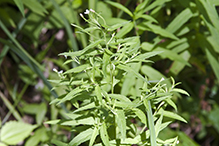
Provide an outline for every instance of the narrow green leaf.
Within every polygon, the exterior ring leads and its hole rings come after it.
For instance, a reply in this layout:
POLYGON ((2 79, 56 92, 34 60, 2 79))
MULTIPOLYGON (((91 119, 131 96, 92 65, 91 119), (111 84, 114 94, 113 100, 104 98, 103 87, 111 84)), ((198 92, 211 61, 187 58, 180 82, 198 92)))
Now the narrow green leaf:
MULTIPOLYGON (((174 61, 170 69, 170 70, 173 74, 177 75, 182 71, 185 66, 186 65, 178 61, 174 61)), ((189 52, 190 51, 185 50, 187 51, 182 52, 180 55, 182 58, 188 62, 191 56, 189 52)))
POLYGON ((84 54, 84 53, 92 48, 96 47, 96 46, 105 40, 101 39, 98 39, 97 41, 93 42, 82 50, 81 51, 71 52, 67 52, 59 54, 60 55, 64 55, 68 56, 73 57, 79 56, 84 54))
POLYGON ((207 48, 206 50, 206 54, 212 68, 216 77, 217 77, 218 82, 219 80, 219 63, 210 52, 207 48))
POLYGON ((172 1, 170 0, 155 0, 157 1, 153 1, 153 3, 146 7, 144 7, 144 10, 143 8, 142 13, 149 11, 157 7, 161 6, 166 2, 172 1))
POLYGON ((133 108, 132 110, 134 111, 137 116, 141 121, 143 123, 146 125, 147 125, 147 121, 146 116, 144 112, 138 108, 133 108))
POLYGON ((153 22, 158 23, 158 21, 151 16, 150 15, 142 14, 139 15, 137 14, 135 19, 143 18, 143 19, 153 22))
POLYGON ((119 64, 117 67, 122 70, 126 71, 127 72, 132 72, 133 73, 139 78, 146 82, 148 82, 146 78, 145 78, 140 74, 135 71, 135 70, 130 67, 126 65, 119 64))
POLYGON ((177 111, 177 107, 175 103, 169 98, 165 99, 165 101, 177 111))
POLYGON ((90 109, 97 107, 96 106, 94 102, 91 103, 86 105, 82 107, 81 107, 74 111, 74 113, 81 111, 82 111, 90 109))
POLYGON ((152 146, 156 146, 157 145, 156 138, 157 140, 156 136, 156 133, 154 124, 154 120, 151 107, 151 104, 149 100, 146 100, 147 102, 148 107, 146 107, 147 112, 148 122, 150 134, 150 141, 152 146))
POLYGON ((69 144, 63 142, 56 139, 52 139, 51 142, 51 143, 56 145, 57 146, 69 146, 69 144))
POLYGON ((135 12, 142 11, 142 9, 146 8, 147 4, 151 1, 147 0, 145 1, 144 1, 141 3, 135 8, 135 12))
POLYGON ((219 38, 219 30, 218 30, 214 27, 205 19, 204 20, 208 28, 211 33, 211 36, 208 36, 207 39, 208 41, 212 46, 215 52, 219 53, 219 42, 217 41, 219 38))
POLYGON ((177 14, 177 17, 172 21, 171 22, 166 29, 168 31, 172 33, 174 33, 182 26, 191 18, 193 17, 193 13, 191 12, 190 8, 186 8, 186 9, 182 11, 178 16, 177 14))
POLYGON ((56 104, 59 104, 72 99, 76 97, 78 94, 79 93, 83 91, 85 89, 76 88, 71 91, 56 104))
POLYGON ((45 13, 47 14, 48 13, 46 9, 41 5, 39 1, 31 0, 22 0, 23 4, 25 5, 29 8, 34 12, 42 16, 45 16, 44 12, 45 13))
POLYGON ((108 93, 109 97, 116 99, 120 101, 129 102, 131 102, 131 100, 125 96, 124 95, 116 94, 109 94, 108 93))
POLYGON ((93 130, 94 129, 90 128, 86 130, 81 132, 70 141, 69 145, 72 146, 77 146, 84 142, 88 141, 91 137, 93 132, 93 130))
POLYGON ((105 122, 103 122, 100 128, 100 137, 102 141, 105 146, 110 146, 108 133, 107 132, 107 127, 105 122))
POLYGON ((219 22, 219 18, 217 10, 215 9, 215 5, 210 4, 210 2, 205 0, 199 0, 200 4, 201 2, 206 11, 208 16, 209 17, 205 19, 207 19, 211 22, 209 23, 212 23, 217 30, 219 31, 219 24, 218 26, 219 22))
POLYGON ((66 71, 65 73, 64 71, 64 75, 67 74, 73 73, 77 73, 81 72, 90 68, 90 65, 88 64, 83 64, 85 65, 81 65, 79 66, 66 71))
POLYGON ((66 121, 60 124, 62 125, 75 126, 83 124, 84 125, 94 125, 95 123, 95 119, 94 121, 93 117, 89 117, 87 118, 75 120, 66 121))
POLYGON ((52 120, 44 122, 46 124, 51 124, 51 125, 59 123, 61 120, 59 119, 55 120, 52 120))
POLYGON ((131 22, 125 25, 124 26, 121 30, 120 28, 120 30, 116 35, 116 37, 121 38, 132 30, 134 26, 133 22, 131 22))
POLYGON ((160 54, 158 55, 165 58, 169 58, 171 60, 176 61, 176 60, 186 65, 191 66, 188 62, 175 52, 170 50, 165 49, 160 47, 158 47, 153 50, 158 51, 164 51, 160 54))
POLYGON ((98 84, 95 88, 95 93, 97 97, 97 98, 101 104, 102 102, 102 98, 101 89, 99 85, 98 84))
POLYGON ((106 1, 107 3, 115 7, 116 7, 121 10, 128 14, 129 16, 133 17, 133 15, 131 11, 124 6, 122 4, 111 1, 106 1))
POLYGON ((106 30, 110 31, 113 31, 127 24, 128 23, 130 23, 130 21, 125 22, 119 23, 118 23, 111 26, 106 30))
POLYGON ((116 113, 116 122, 118 126, 120 132, 123 140, 125 140, 126 136, 126 121, 125 114, 123 110, 117 110, 116 113))
POLYGON ((15 3, 19 9, 22 14, 23 18, 25 16, 24 12, 24 8, 22 0, 14 0, 15 3))
POLYGON ((64 23, 67 33, 71 43, 71 48, 74 52, 75 51, 79 50, 78 47, 77 43, 73 35, 72 28, 71 30, 70 24, 67 20, 60 8, 56 1, 55 0, 51 0, 52 3, 56 10, 59 14, 61 16, 62 20, 64 23))
MULTIPOLYGON (((11 43, 0 38, 0 42, 2 42, 10 47, 10 49, 12 49, 19 57, 25 61, 32 70, 38 74, 38 75, 43 81, 50 90, 52 89, 52 86, 51 85, 47 80, 43 74, 41 70, 45 69, 32 57, 28 54, 25 50, 17 41, 11 34, 7 29, 4 24, 3 24, 1 20, 0 21, 0 26, 12 41, 16 46, 15 46, 11 43)), ((58 97, 56 93, 57 92, 51 91, 51 94, 56 98, 58 97)))
POLYGON ((95 125, 91 138, 90 139, 89 146, 93 146, 94 143, 97 136, 99 135, 98 129, 95 125))
POLYGON ((134 60, 138 61, 142 60, 142 61, 149 58, 157 55, 163 52, 164 51, 151 51, 153 52, 149 52, 142 54, 141 54, 134 58, 132 61, 136 61, 134 60))
POLYGON ((1 141, 10 145, 15 145, 22 141, 31 134, 31 132, 38 126, 34 125, 31 125, 26 123, 14 121, 10 121, 8 122, 2 127, 0 135, 1 135, 1 141))
MULTIPOLYGON (((110 55, 106 52, 104 52, 103 57, 103 59, 102 70, 105 77, 107 76, 107 66, 109 63, 110 59, 110 55)), ((105 50, 107 50, 106 48, 105 50)))
POLYGON ((158 112, 157 114, 160 115, 163 113, 163 116, 178 120, 186 123, 188 122, 183 118, 175 113, 169 111, 165 111, 161 108, 158 112))
POLYGON ((167 30, 164 29, 159 26, 149 23, 143 23, 148 27, 149 27, 151 31, 164 37, 170 38, 176 40, 178 40, 178 38, 173 34, 167 30))
POLYGON ((176 92, 187 95, 188 96, 190 96, 189 93, 188 94, 185 90, 177 88, 175 88, 170 91, 176 92))
POLYGON ((115 104, 116 107, 120 107, 125 108, 132 109, 132 108, 137 106, 137 104, 136 103, 128 102, 123 102, 125 101, 121 102, 116 101, 115 104))
POLYGON ((163 118, 163 114, 161 114, 158 120, 157 120, 155 125, 156 137, 158 137, 158 135, 161 130, 161 126, 163 118))
POLYGON ((22 121, 22 118, 17 110, 15 110, 15 108, 10 102, 8 99, 9 98, 6 98, 4 94, 0 91, 0 96, 3 102, 7 107, 13 115, 18 121, 22 121))
MULTIPOLYGON (((144 64, 141 68, 141 72, 142 74, 147 76, 150 83, 150 81, 157 81, 161 79, 162 78, 166 79, 166 77, 158 71, 153 68, 153 67, 145 65, 144 64)), ((168 85, 172 85, 171 84, 167 79, 166 83, 167 81, 168 85)))

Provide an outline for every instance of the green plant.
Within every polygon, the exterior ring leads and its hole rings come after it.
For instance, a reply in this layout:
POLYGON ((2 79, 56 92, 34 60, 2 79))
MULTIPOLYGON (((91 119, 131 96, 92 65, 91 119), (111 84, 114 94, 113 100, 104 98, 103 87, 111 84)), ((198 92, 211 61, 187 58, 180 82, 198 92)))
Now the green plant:
MULTIPOLYGON (((85 11, 86 16, 79 14, 90 26, 84 29, 77 25, 72 24, 78 31, 78 33, 85 33, 89 35, 90 39, 90 44, 80 51, 60 53, 68 59, 64 64, 77 63, 77 66, 64 72, 54 69, 60 78, 60 80, 49 80, 57 85, 55 88, 65 87, 66 93, 55 99, 50 103, 59 105, 63 103, 71 107, 71 113, 65 113, 67 120, 62 119, 58 120, 48 121, 47 124, 56 124, 71 127, 73 138, 70 140, 69 145, 79 145, 85 142, 90 145, 130 145, 134 144, 143 145, 176 145, 178 141, 177 137, 170 139, 159 139, 159 133, 165 128, 174 120, 178 120, 186 122, 183 118, 170 110, 165 109, 170 106, 177 111, 177 107, 172 99, 178 93, 189 94, 185 91, 174 87, 179 84, 175 82, 173 78, 167 79, 148 80, 146 75, 144 77, 140 71, 140 66, 146 66, 143 70, 147 72, 147 64, 153 62, 147 59, 162 53, 162 51, 154 51, 146 52, 142 50, 140 40, 138 36, 122 38, 127 32, 126 30, 132 27, 133 22, 119 23, 109 27, 101 15, 91 9, 85 11), (117 32, 122 26, 123 28, 117 32), (141 126, 138 127, 136 123, 141 126)), ((53 141, 53 143, 58 145, 61 141, 53 141)))

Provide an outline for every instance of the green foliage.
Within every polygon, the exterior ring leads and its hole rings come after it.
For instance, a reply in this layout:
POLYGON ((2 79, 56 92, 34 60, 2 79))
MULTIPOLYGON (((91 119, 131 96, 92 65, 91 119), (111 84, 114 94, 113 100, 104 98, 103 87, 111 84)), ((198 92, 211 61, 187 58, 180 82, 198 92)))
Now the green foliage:
MULTIPOLYGON (((172 99, 175 92, 183 93, 189 95, 185 90, 175 88, 176 84, 172 77, 172 86, 167 86, 164 82, 164 78, 155 84, 148 80, 147 77, 140 74, 140 68, 143 64, 147 63, 149 58, 162 53, 161 51, 144 52, 141 48, 139 37, 131 37, 121 38, 127 33, 122 30, 127 27, 133 27, 130 25, 125 25, 121 30, 124 35, 116 35, 121 33, 116 33, 115 30, 121 27, 123 23, 112 26, 108 26, 102 16, 91 9, 85 11, 89 18, 85 18, 84 14, 79 14, 90 26, 84 29, 74 24, 72 25, 80 29, 80 32, 87 33, 92 40, 90 44, 82 50, 73 52, 67 52, 59 54, 67 57, 66 63, 76 62, 79 65, 77 67, 64 71, 66 72, 54 70, 60 78, 60 80, 52 81, 65 86, 67 92, 51 102, 58 105, 62 103, 68 103, 72 105, 74 109, 72 113, 67 114, 70 120, 58 122, 61 125, 67 125, 72 127, 78 134, 70 141, 69 145, 79 145, 89 140, 89 145, 128 145, 133 144, 148 145, 173 144, 177 138, 173 140, 159 141, 158 136, 161 131, 170 124, 172 120, 166 120, 169 122, 163 122, 163 117, 167 117, 171 119, 176 119, 185 122, 185 120, 174 112, 165 110, 168 104, 177 109, 172 99), (140 85, 136 88, 139 92, 134 94, 128 90, 123 90, 135 87, 134 83, 130 85, 125 82, 130 78, 129 73, 133 82, 140 85), (141 122, 143 126, 141 132, 136 131, 137 127, 131 120, 135 120, 141 122), (150 130, 143 130, 147 127, 150 130), (146 134, 146 137, 141 137, 146 134)), ((109 3, 115 6, 124 8, 112 2, 109 3)), ((54 123, 52 121, 47 123, 54 123)))
MULTIPOLYGON (((92 134, 89 141, 84 145, 92 145, 97 142, 101 142, 100 126, 93 126, 94 120, 89 117, 77 118, 80 112, 94 110, 97 104, 95 101, 110 100, 116 101, 115 106, 121 116, 130 114, 125 110, 132 106, 131 114, 136 120, 131 126, 130 122, 126 122, 126 133, 119 128, 125 126, 120 123, 116 130, 121 138, 141 132, 141 128, 149 123, 146 110, 142 107, 147 106, 146 101, 138 109, 133 101, 142 96, 142 87, 146 86, 143 82, 148 82, 146 89, 151 89, 162 78, 166 79, 159 84, 169 87, 174 83, 168 78, 172 76, 182 83, 172 90, 170 95, 163 96, 160 92, 157 98, 153 98, 151 103, 154 120, 155 131, 159 131, 159 142, 163 140, 178 136, 179 145, 198 145, 193 140, 202 145, 219 145, 218 136, 218 120, 216 114, 219 108, 218 91, 219 76, 218 71, 218 38, 219 34, 218 15, 218 8, 219 4, 217 0, 142 0, 134 1, 128 0, 124 1, 78 0, 37 0, 0 0, 0 25, 1 29, 0 36, 0 109, 1 113, 0 122, 2 127, 11 120, 24 121, 39 126, 23 142, 27 145, 40 145, 51 143, 57 145, 66 145, 80 131, 85 131, 91 127, 92 134), (106 23, 97 15, 99 27, 94 20, 91 24, 84 23, 78 14, 87 8, 93 9, 104 18, 106 23), (171 120, 184 120, 174 114, 168 113, 172 108, 185 118, 188 123, 173 122, 169 127, 162 130, 168 124, 169 117, 175 117, 171 120), (165 110, 156 111, 155 107, 164 100, 168 105, 165 110), (61 70, 66 70, 65 74, 58 72, 63 81, 60 83, 56 74, 51 69, 55 68, 61 70), (68 57, 67 62, 62 56, 57 59, 57 54, 67 51, 72 58, 68 57), (80 130, 80 123, 84 123, 89 126, 80 130), (177 88, 182 88, 189 92, 189 96, 177 88), (90 75, 96 84, 90 84, 90 75), (65 113, 72 110, 76 112, 71 115, 65 113), (102 31, 109 32, 104 38, 102 31), (86 60, 96 54, 99 54, 92 59, 86 60), (123 44, 118 52, 118 44, 123 44), (89 105, 89 97, 94 99, 89 105), (52 120, 47 124, 42 123, 47 120, 52 120), (118 64, 115 64, 114 58, 117 58, 118 64), (86 97, 83 102, 77 100, 86 97), (75 125, 73 132, 70 125, 75 125), (113 75, 109 72, 115 68, 113 75), (53 104, 49 105, 49 103, 59 103, 57 106, 53 104), (73 119, 71 122, 62 119, 73 119), (72 137, 66 136, 71 132, 72 137), (69 87, 65 90, 64 91, 63 86, 69 87), (110 62, 115 65, 106 65, 110 62), (177 92, 182 93, 181 98, 177 92), (64 99, 57 95, 63 95, 64 99), (132 47, 136 49, 129 51, 132 47), (79 57, 86 55, 83 59, 79 57), (72 28, 70 23, 74 23, 72 28), (102 50, 106 50, 105 55, 102 50), (88 72, 83 73, 88 68, 88 72), (51 80, 51 84, 46 80, 51 80), (105 49, 107 45, 109 50, 105 49), (77 77, 71 79, 71 76, 77 77)), ((116 133, 112 130, 107 130, 109 136, 101 135, 106 142, 108 138, 112 144, 117 143, 109 138, 116 133)), ((130 144, 139 142, 139 136, 135 139, 129 137, 122 141, 130 144)), ((114 117, 113 121, 117 124, 124 120, 114 117)), ((105 128, 116 129, 110 126, 105 121, 105 128)), ((176 143, 176 138, 165 141, 176 143)), ((6 145, 1 140, 0 145, 6 145)), ((105 129, 102 126, 102 134, 105 129)), ((141 139, 146 136, 142 134, 141 139)), ((107 114, 104 111, 101 115, 107 114)))

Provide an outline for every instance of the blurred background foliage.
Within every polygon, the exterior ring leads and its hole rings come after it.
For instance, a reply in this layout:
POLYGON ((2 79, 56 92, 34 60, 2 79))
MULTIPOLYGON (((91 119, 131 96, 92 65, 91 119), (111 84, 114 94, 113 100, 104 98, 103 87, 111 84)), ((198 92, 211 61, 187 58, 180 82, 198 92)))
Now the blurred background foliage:
MULTIPOLYGON (((108 25, 124 22, 119 35, 124 36, 140 36, 141 46, 144 51, 159 50, 164 51, 159 56, 153 57, 154 63, 142 66, 141 73, 148 76, 149 80, 158 80, 162 77, 166 78, 173 76, 176 81, 182 82, 181 87, 189 92, 190 96, 174 99, 178 106, 178 113, 184 117, 188 121, 187 125, 179 122, 172 124, 160 135, 164 138, 171 137, 178 135, 180 140, 180 144, 185 146, 192 145, 219 146, 219 100, 218 96, 219 70, 219 20, 218 15, 219 7, 219 1, 215 0, 124 0, 111 1, 90 0, 0 0, 0 7, 0 98, 0 124, 1 132, 0 145, 10 144, 25 145, 42 145, 49 142, 57 144, 56 140, 69 141, 74 135, 69 132, 72 129, 55 125, 49 126, 43 122, 47 120, 53 120, 64 117, 63 111, 67 111, 72 108, 68 105, 62 105, 58 107, 49 104, 52 99, 56 98, 64 92, 61 88, 51 92, 53 85, 46 80, 51 79, 58 78, 56 74, 52 70, 53 68, 66 70, 75 65, 69 66, 63 66, 64 57, 58 57, 58 54, 67 51, 74 51, 83 49, 89 42, 90 38, 83 34, 79 33, 75 33, 78 28, 72 28, 70 24, 73 23, 82 26, 86 25, 82 20, 78 13, 82 13, 87 9, 93 9, 104 17, 108 25), (20 137, 14 133, 14 137, 20 139, 11 143, 12 140, 2 134, 10 128, 17 125, 22 127, 23 121, 28 124, 29 128, 23 129, 27 134, 20 137), (11 123, 12 120, 20 121, 15 124, 11 123), (120 6, 124 5, 127 9, 120 6), (133 23, 124 23, 129 21, 133 23), (35 132, 30 135, 33 130, 35 132)), ((129 83, 130 92, 134 90, 133 84, 129 83)))

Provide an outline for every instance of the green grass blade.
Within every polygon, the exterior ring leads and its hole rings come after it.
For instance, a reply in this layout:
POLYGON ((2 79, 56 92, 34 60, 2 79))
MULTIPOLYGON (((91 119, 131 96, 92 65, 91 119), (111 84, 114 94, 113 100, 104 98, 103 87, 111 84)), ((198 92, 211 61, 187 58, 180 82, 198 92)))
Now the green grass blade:
POLYGON ((63 14, 59 6, 56 2, 55 0, 51 0, 52 3, 56 10, 59 14, 61 16, 62 20, 64 23, 67 33, 71 43, 71 48, 74 52, 75 51, 79 50, 78 47, 77 43, 74 37, 73 38, 73 33, 71 27, 70 28, 70 23, 68 22, 66 18, 63 14))
MULTIPOLYGON (((31 12, 29 12, 26 14, 26 18, 22 18, 20 22, 18 23, 17 27, 13 33, 12 31, 12 36, 15 37, 16 37, 18 33, 22 28, 26 22, 27 21, 27 17, 29 16, 31 12)), ((1 64, 5 55, 6 55, 9 50, 9 48, 6 44, 6 46, 4 46, 2 51, 0 55, 0 67, 1 65, 1 64)))
POLYGON ((18 112, 14 109, 14 107, 10 102, 9 100, 8 102, 8 100, 0 90, 0 96, 2 100, 9 110, 18 121, 22 121, 22 119, 18 112))
POLYGON ((150 138, 151 144, 152 146, 156 146, 157 145, 156 140, 156 133, 155 129, 153 116, 152 113, 151 105, 150 101, 146 101, 148 105, 147 115, 148 119, 148 123, 150 132, 150 138))
MULTIPOLYGON (((28 58, 41 69, 43 69, 43 68, 33 57, 28 54, 28 52, 26 52, 26 51, 19 43, 8 30, 2 22, 0 19, 0 26, 2 29, 7 35, 10 39, 16 46, 25 56, 26 57, 28 58)), ((22 55, 21 57, 23 57, 22 55)))
MULTIPOLYGON (((12 50, 13 51, 27 64, 28 64, 29 67, 42 79, 44 83, 49 89, 50 91, 52 88, 52 86, 51 85, 44 76, 41 70, 39 69, 44 67, 39 66, 41 67, 40 68, 31 60, 29 60, 31 59, 27 57, 25 53, 24 55, 24 52, 23 52, 14 45, 8 41, 5 40, 0 38, 0 42, 2 42, 4 44, 8 45, 12 50)), ((51 91, 51 93, 56 99, 58 96, 55 91, 51 91)))

